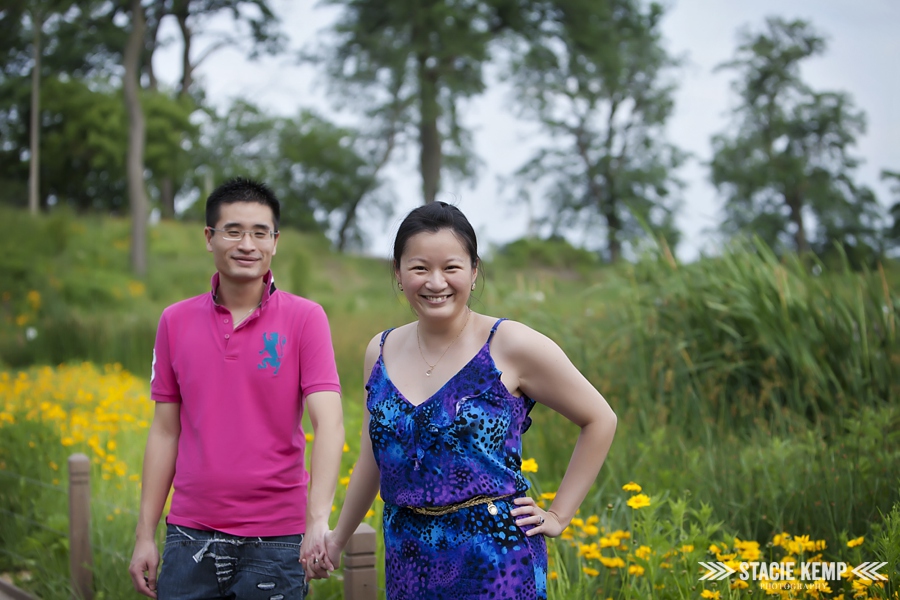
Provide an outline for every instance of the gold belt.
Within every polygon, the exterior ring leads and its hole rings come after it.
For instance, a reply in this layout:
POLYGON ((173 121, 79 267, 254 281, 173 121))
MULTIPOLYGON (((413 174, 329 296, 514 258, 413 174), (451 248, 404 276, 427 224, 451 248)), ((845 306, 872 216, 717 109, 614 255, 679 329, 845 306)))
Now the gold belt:
POLYGON ((407 506, 406 508, 418 514, 433 516, 440 516, 452 513, 462 509, 483 504, 487 504, 488 512, 492 515, 496 515, 498 511, 497 507, 492 502, 503 499, 512 496, 513 494, 500 495, 502 496, 491 497, 483 495, 476 496, 465 501, 449 505, 436 507, 427 507, 407 506))

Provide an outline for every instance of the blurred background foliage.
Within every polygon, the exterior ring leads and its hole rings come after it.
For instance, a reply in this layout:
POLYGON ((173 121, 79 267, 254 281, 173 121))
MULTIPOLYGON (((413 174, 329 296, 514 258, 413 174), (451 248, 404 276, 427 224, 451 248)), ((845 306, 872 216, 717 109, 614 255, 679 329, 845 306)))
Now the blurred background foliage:
MULTIPOLYGON (((510 177, 506 197, 529 211, 529 238, 581 237, 604 263, 639 257, 645 245, 663 238, 675 254, 682 237, 674 219, 685 200, 679 172, 689 156, 665 138, 683 63, 667 52, 660 25, 668 11, 663 5, 639 0, 529 0, 519 3, 485 0, 469 4, 330 0, 337 17, 318 40, 303 40, 306 50, 293 53, 274 7, 267 0, 13 1, 0 11, 0 203, 42 212, 63 208, 124 216, 135 210, 164 219, 198 219, 203 199, 223 179, 241 174, 269 182, 284 203, 284 226, 324 233, 340 251, 366 249, 367 233, 381 228, 393 205, 384 169, 412 152, 417 155, 423 201, 433 201, 446 178, 474 181, 479 165, 465 121, 466 100, 486 92, 485 68, 495 66, 515 92, 510 110, 542 132, 535 154, 510 177), (210 100, 195 73, 207 57, 228 45, 251 57, 269 54, 312 64, 327 82, 342 123, 333 122, 299 99, 293 116, 270 114, 252 98, 230 98, 226 106, 210 100), (128 136, 139 135, 144 155, 134 157, 150 204, 135 204, 127 185, 128 136), (154 71, 155 52, 175 42, 182 50, 178 80, 162 84, 154 71), (125 76, 124 50, 137 16, 145 23, 136 73, 125 76), (141 94, 127 102, 122 83, 134 75, 141 94), (145 118, 143 127, 129 116, 128 103, 145 118), (159 32, 175 27, 176 39, 159 32)), ((725 130, 711 139, 712 159, 707 167, 722 201, 719 229, 723 239, 758 235, 776 254, 795 251, 870 266, 897 247, 897 198, 877 198, 873 190, 858 182, 856 144, 866 130, 866 117, 844 90, 813 89, 801 76, 802 65, 827 52, 826 36, 810 22, 773 17, 740 33, 733 58, 719 66, 733 75, 734 116, 725 130)), ((133 234, 132 266, 146 249, 143 236, 133 234)), ((882 165, 884 180, 896 180, 897 165, 882 165)))

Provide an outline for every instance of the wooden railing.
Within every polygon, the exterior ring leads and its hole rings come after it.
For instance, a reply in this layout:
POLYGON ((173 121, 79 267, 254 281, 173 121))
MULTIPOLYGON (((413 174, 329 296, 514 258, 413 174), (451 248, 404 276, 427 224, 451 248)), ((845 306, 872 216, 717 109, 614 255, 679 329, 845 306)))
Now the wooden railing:
MULTIPOLYGON (((70 578, 73 600, 94 600, 93 577, 93 557, 91 544, 90 505, 90 460, 86 455, 78 453, 70 456, 68 460, 69 478, 69 517, 70 578)), ((376 532, 370 525, 362 523, 348 542, 343 560, 344 600, 375 600, 377 596, 377 577, 375 556, 376 544, 376 532)))

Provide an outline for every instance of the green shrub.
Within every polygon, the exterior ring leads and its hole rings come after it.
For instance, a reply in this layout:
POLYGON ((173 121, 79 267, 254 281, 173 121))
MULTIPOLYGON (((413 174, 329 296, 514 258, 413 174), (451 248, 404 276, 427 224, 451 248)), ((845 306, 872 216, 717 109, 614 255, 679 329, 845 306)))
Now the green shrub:
POLYGON ((496 259, 511 268, 524 269, 530 267, 541 267, 571 269, 579 272, 596 267, 600 263, 598 255, 589 251, 573 246, 562 237, 552 237, 547 239, 529 238, 523 238, 509 243, 499 249, 496 253, 496 259))

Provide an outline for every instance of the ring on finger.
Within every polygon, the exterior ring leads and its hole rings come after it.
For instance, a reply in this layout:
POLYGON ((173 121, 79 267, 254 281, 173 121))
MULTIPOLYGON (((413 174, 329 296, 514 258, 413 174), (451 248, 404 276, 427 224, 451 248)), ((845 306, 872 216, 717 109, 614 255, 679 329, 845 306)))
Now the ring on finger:
POLYGON ((544 517, 542 516, 540 517, 539 518, 539 525, 543 525, 545 521, 544 517))

